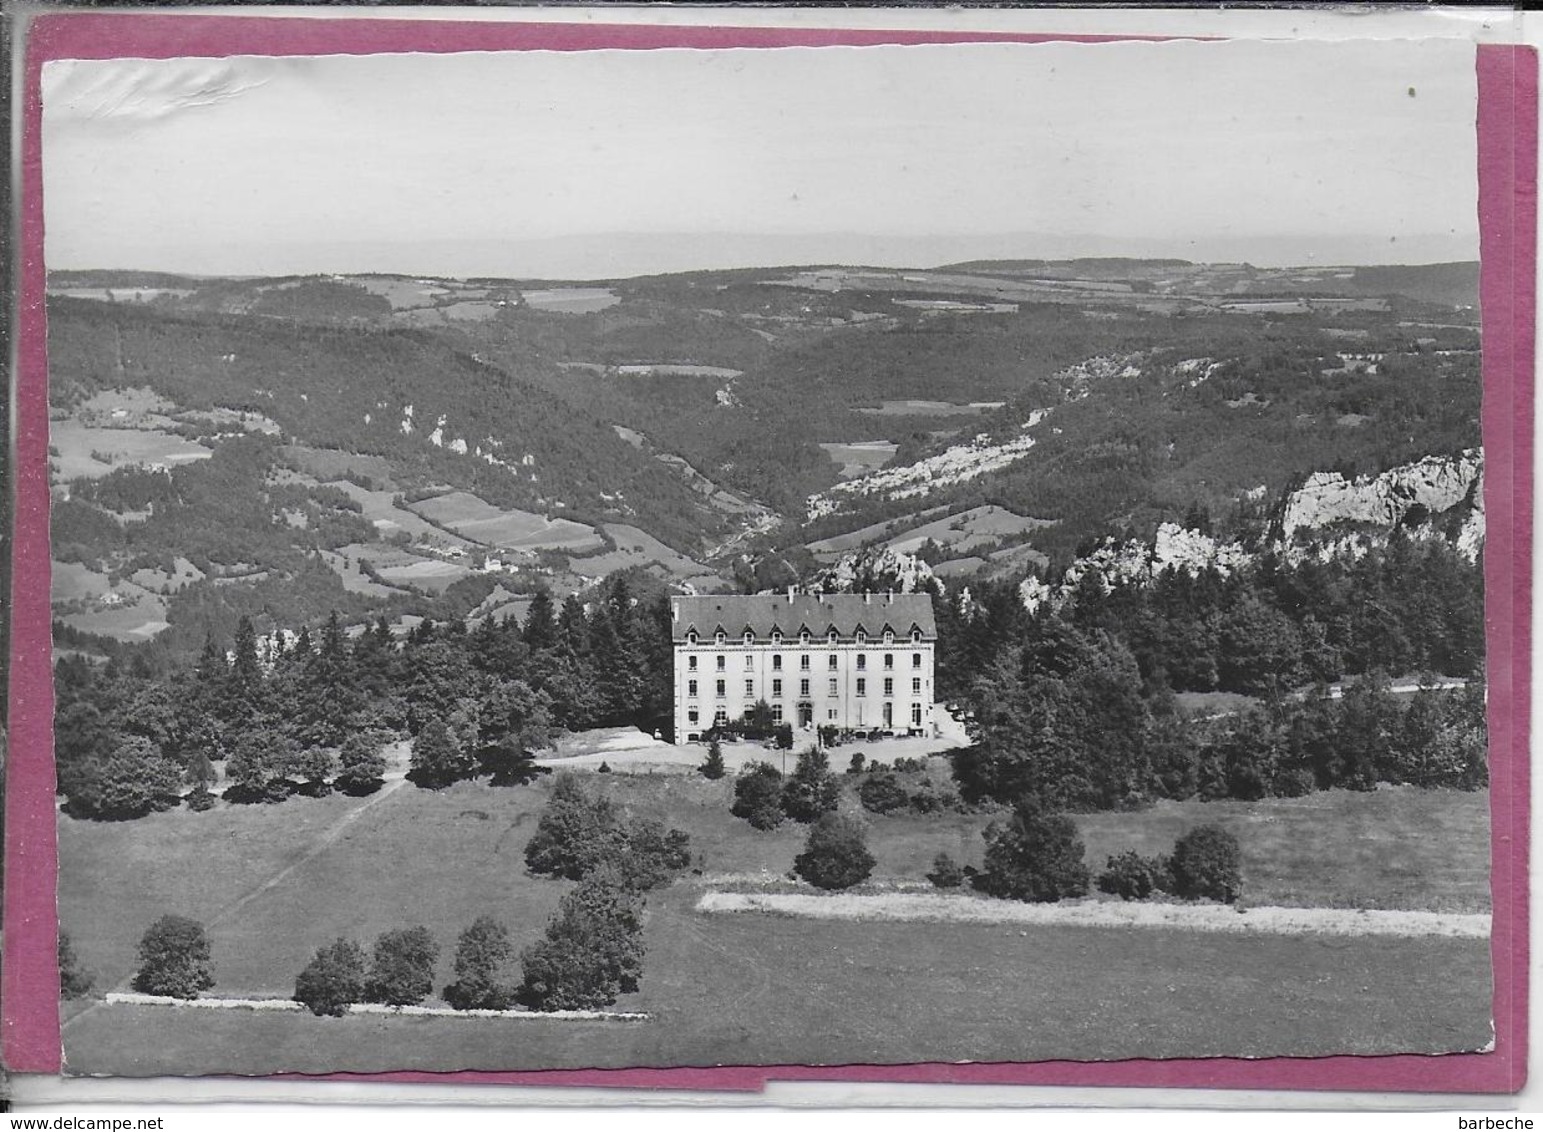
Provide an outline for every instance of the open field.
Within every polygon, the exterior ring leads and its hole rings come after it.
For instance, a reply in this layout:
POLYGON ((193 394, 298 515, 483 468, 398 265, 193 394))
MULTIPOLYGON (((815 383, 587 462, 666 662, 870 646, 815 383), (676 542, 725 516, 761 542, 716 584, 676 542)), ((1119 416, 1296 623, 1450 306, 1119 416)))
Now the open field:
POLYGON ((383 487, 391 488, 392 463, 383 457, 293 444, 283 446, 281 453, 289 465, 321 482, 343 480, 350 475, 367 477, 383 487))
POLYGON ((614 550, 587 557, 570 559, 569 566, 573 572, 589 577, 603 577, 613 572, 634 567, 656 565, 666 577, 675 580, 697 579, 704 584, 716 578, 707 567, 676 551, 634 525, 608 523, 602 527, 616 545, 614 550))
MULTIPOLYGON (((1178 930, 964 923, 858 923, 695 912, 696 902, 712 888, 795 889, 783 877, 803 843, 803 826, 757 833, 727 812, 733 784, 678 775, 588 776, 632 814, 659 817, 690 832, 701 872, 649 897, 644 986, 616 1006, 655 1016, 643 1027, 532 1024, 511 1047, 496 1021, 362 1016, 344 1019, 92 1004, 72 1015, 64 1034, 72 1069, 121 1073, 618 1065, 1327 1053, 1478 1048, 1488 1040, 1489 954, 1484 940, 1296 935, 1227 936, 1178 930)), ((521 855, 551 786, 549 778, 524 789, 464 783, 438 793, 403 786, 385 798, 293 799, 277 807, 220 806, 205 814, 177 811, 122 824, 60 820, 61 916, 100 992, 125 988, 138 936, 156 915, 175 910, 209 925, 220 995, 284 996, 316 947, 342 934, 367 942, 384 929, 421 921, 442 944, 438 986, 448 981, 455 935, 481 912, 503 917, 520 947, 537 938, 567 883, 528 877, 521 855)), ((1403 789, 1251 804, 1198 802, 1080 819, 1091 865, 1118 848, 1165 849, 1178 830, 1211 819, 1241 832, 1248 902, 1349 907, 1369 892, 1392 893, 1382 906, 1485 912, 1485 796, 1403 789)), ((985 815, 871 817, 877 886, 915 885, 940 849, 978 864, 985 815)))
POLYGON ((387 598, 401 591, 374 581, 362 572, 361 563, 368 556, 357 554, 352 556, 322 549, 319 554, 327 564, 341 579, 344 589, 349 592, 366 594, 374 597, 387 598))
POLYGON ((95 478, 107 475, 116 467, 131 465, 173 465, 212 457, 213 450, 160 429, 110 428, 90 427, 73 420, 52 420, 50 424, 49 445, 58 455, 50 455, 50 473, 53 480, 63 482, 79 477, 95 478))
POLYGON ((395 505, 393 492, 381 490, 368 490, 346 480, 336 480, 325 484, 344 492, 360 505, 362 514, 385 538, 402 531, 414 539, 467 548, 473 545, 472 540, 466 539, 444 530, 410 510, 395 505))
POLYGON ((132 581, 125 581, 113 587, 106 575, 92 570, 80 563, 52 562, 51 567, 51 601, 56 618, 75 628, 129 642, 145 641, 167 628, 165 603, 161 597, 132 581))
POLYGON ((929 416, 979 415, 1002 407, 1005 403, 1000 401, 960 403, 941 401, 913 399, 883 400, 878 407, 859 407, 853 411, 860 414, 879 416, 929 416))
POLYGON ((582 314, 603 310, 620 302, 620 298, 608 288, 565 287, 555 288, 522 290, 521 296, 526 305, 536 310, 559 313, 582 314))
POLYGON ((704 377, 727 379, 742 376, 743 371, 720 366, 668 363, 640 363, 615 365, 615 372, 621 376, 659 376, 704 377))
MULTIPOLYGON (((929 540, 958 558, 984 562, 974 552, 989 547, 999 539, 1019 539, 1053 523, 1046 520, 1016 514, 999 506, 987 504, 952 515, 930 518, 926 512, 908 520, 895 520, 810 543, 809 548, 819 559, 826 560, 868 544, 880 544, 897 553, 914 553, 929 540)), ((991 554, 992 562, 1005 563, 1014 558, 1031 558, 1046 562, 1043 555, 1029 547, 1011 547, 991 554)))
POLYGON ((898 449, 897 443, 885 441, 864 441, 847 443, 822 443, 818 446, 840 467, 839 475, 843 478, 850 478, 874 471, 884 466, 898 449))
POLYGON ((467 492, 453 491, 408 505, 412 511, 438 526, 447 528, 467 539, 494 547, 525 549, 557 549, 575 551, 601 548, 600 538, 593 528, 562 518, 553 519, 518 509, 500 509, 467 492))
POLYGON ((963 553, 1000 538, 1022 536, 1050 524, 1045 520, 1022 516, 995 505, 985 505, 908 530, 904 535, 890 539, 887 546, 898 553, 913 553, 930 539, 946 549, 963 553))

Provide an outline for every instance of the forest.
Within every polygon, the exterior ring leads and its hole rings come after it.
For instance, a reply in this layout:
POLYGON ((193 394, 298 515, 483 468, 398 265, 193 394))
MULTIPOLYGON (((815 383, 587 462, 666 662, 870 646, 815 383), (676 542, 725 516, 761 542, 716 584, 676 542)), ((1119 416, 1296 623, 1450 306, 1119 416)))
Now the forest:
MULTIPOLYGON (((1481 569, 1440 541, 1413 541, 1396 532, 1385 550, 1293 565, 1268 555, 1235 574, 1163 572, 1153 584, 1106 587, 1088 576, 1061 609, 1027 612, 1013 585, 988 585, 945 594, 935 584, 938 692, 966 721, 973 742, 953 754, 954 775, 966 802, 991 805, 1030 799, 1061 810, 1129 809, 1165 797, 1257 797, 1396 782, 1476 788, 1485 784, 1481 569), (1249 698, 1233 711, 1186 710, 1179 697, 1212 691, 1249 698), (1412 696, 1394 693, 1388 674, 1424 680, 1412 696)), ((425 621, 399 640, 383 619, 350 634, 336 612, 294 639, 260 639, 249 617, 242 617, 230 645, 211 636, 191 667, 162 652, 128 650, 103 664, 67 655, 56 664, 58 775, 67 811, 81 817, 124 818, 179 804, 186 786, 202 799, 222 763, 230 801, 280 801, 292 794, 378 787, 384 745, 413 737, 413 780, 431 788, 483 774, 510 785, 529 778, 533 758, 559 731, 630 725, 669 735, 673 689, 668 596, 662 586, 632 571, 557 603, 538 593, 526 619, 425 621)))

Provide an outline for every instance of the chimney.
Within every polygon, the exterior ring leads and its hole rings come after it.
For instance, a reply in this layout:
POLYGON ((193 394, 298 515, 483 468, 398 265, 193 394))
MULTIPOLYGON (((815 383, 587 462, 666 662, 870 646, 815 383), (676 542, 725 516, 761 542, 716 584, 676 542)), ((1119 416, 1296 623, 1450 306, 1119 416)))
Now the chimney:
POLYGON ((865 590, 864 589, 863 596, 865 606, 869 604, 870 595, 869 591, 865 590))
POLYGON ((886 604, 892 604, 893 596, 892 590, 887 590, 885 595, 886 599, 886 604))
POLYGON ((787 597, 790 604, 792 603, 794 596, 794 586, 790 584, 787 590, 787 597))

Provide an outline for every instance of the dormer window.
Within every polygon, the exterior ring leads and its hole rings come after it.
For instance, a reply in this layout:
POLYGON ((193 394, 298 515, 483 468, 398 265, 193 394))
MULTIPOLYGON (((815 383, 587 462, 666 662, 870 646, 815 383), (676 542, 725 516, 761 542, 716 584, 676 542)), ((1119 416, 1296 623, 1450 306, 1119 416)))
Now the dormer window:
POLYGON ((808 630, 802 630, 799 635, 800 644, 806 646, 810 643, 811 635, 808 630))
POLYGON ((883 634, 883 643, 886 645, 892 645, 894 641, 894 633, 892 630, 886 629, 883 634))
POLYGON ((715 633, 715 643, 721 646, 726 642, 726 635, 721 629, 715 633))
POLYGON ((694 630, 687 632, 686 639, 688 645, 695 646, 698 642, 698 635, 694 630))
POLYGON ((748 646, 754 643, 755 636, 753 631, 749 629, 746 629, 743 635, 743 643, 748 646))
POLYGON ((923 637, 919 628, 913 628, 910 635, 911 641, 914 643, 919 643, 923 637))
POLYGON ((773 645, 781 645, 783 638, 781 631, 774 631, 771 635, 771 641, 773 645))
POLYGON ((855 639, 858 644, 862 644, 866 642, 867 638, 866 632, 860 629, 855 633, 855 639))
POLYGON ((833 645, 837 644, 839 639, 837 631, 832 629, 828 632, 827 639, 829 644, 833 645))

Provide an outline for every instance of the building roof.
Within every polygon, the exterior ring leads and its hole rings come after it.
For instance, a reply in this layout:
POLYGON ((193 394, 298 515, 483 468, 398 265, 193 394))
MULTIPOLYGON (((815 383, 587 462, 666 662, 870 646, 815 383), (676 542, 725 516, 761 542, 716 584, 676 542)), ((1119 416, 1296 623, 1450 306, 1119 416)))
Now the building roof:
POLYGON ((768 640, 774 630, 794 639, 805 628, 816 638, 823 638, 833 627, 842 639, 850 639, 860 627, 873 639, 889 628, 901 639, 909 635, 913 627, 920 629, 924 639, 936 639, 936 628, 930 594, 866 594, 832 593, 828 594, 778 594, 690 596, 672 599, 674 641, 684 642, 690 630, 709 640, 721 628, 731 640, 739 640, 748 628, 758 640, 768 640))

